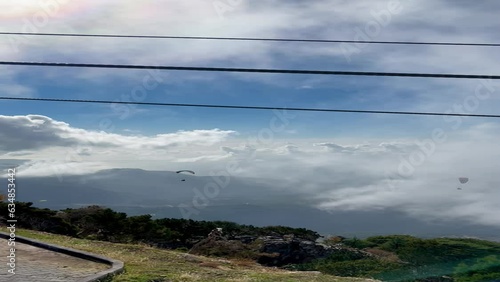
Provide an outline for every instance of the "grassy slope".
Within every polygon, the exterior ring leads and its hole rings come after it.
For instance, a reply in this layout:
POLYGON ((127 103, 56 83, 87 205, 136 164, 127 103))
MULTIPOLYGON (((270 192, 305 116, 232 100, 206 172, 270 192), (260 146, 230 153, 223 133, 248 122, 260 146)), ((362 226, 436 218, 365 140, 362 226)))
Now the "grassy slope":
MULTIPOLYGON (((285 271, 273 268, 266 268, 252 262, 237 260, 223 260, 190 255, 180 252, 158 249, 136 244, 118 244, 106 242, 77 239, 69 237, 40 232, 18 229, 16 235, 30 238, 49 243, 94 253, 125 262, 125 273, 116 276, 113 281, 127 282, 172 281, 257 281, 310 281, 314 282, 331 281, 345 282, 364 281, 374 281, 376 280, 349 278, 342 278, 311 272, 304 273, 285 271)), ((7 232, 2 226, 1 231, 7 232)))
MULTIPOLYGON (((407 241, 394 251, 398 256, 404 260, 422 265, 419 271, 421 274, 407 276, 413 268, 406 271, 402 268, 395 271, 397 279, 404 277, 424 278, 428 277, 445 275, 452 276, 458 281, 493 281, 489 278, 500 278, 500 266, 498 258, 500 258, 500 243, 486 241, 473 239, 458 239, 446 238, 426 239, 428 240, 406 237, 407 241), (457 268, 462 264, 463 267, 457 268)), ((383 239, 396 237, 403 238, 407 236, 382 236, 383 239)), ((384 248, 385 244, 374 246, 384 248)), ((385 276, 377 276, 380 278, 385 276)))
POLYGON ((485 282, 500 278, 500 243, 469 239, 453 239, 449 238, 421 239, 415 237, 400 235, 392 235, 390 236, 377 236, 368 238, 364 240, 351 240, 349 244, 354 244, 356 248, 363 249, 375 255, 380 259, 358 259, 354 257, 345 256, 341 254, 307 264, 297 265, 294 269, 307 270, 314 270, 333 275, 364 277, 373 277, 385 281, 413 281, 430 277, 453 276, 457 282, 464 281, 480 281, 485 282), (403 261, 408 263, 401 263, 403 261))

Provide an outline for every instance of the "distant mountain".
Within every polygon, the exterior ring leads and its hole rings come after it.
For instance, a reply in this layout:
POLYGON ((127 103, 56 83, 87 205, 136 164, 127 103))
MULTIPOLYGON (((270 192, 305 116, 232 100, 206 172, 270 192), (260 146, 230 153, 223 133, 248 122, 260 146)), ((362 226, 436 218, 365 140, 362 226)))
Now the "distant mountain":
POLYGON ((214 180, 212 177, 206 176, 181 175, 174 172, 158 171, 148 171, 137 169, 111 169, 84 176, 66 176, 60 181, 55 177, 24 177, 16 179, 19 190, 17 195, 18 201, 30 201, 37 203, 44 199, 43 206, 51 208, 57 208, 61 206, 83 205, 88 204, 129 207, 176 207, 181 203, 193 206, 193 200, 198 198, 200 204, 204 204, 207 198, 209 206, 230 206, 250 204, 262 204, 269 205, 292 202, 299 202, 302 197, 297 194, 274 188, 271 182, 262 179, 236 178, 232 176, 224 189, 216 188, 217 181, 226 183, 225 179, 214 180))
MULTIPOLYGON (((438 223, 430 223, 407 215, 399 211, 389 209, 380 211, 339 211, 332 213, 319 210, 311 206, 305 199, 304 195, 293 193, 270 180, 231 177, 228 185, 215 197, 209 199, 207 207, 200 209, 198 214, 190 217, 195 220, 225 220, 245 224, 251 224, 256 226, 279 225, 308 228, 323 234, 329 234, 364 237, 372 235, 399 234, 407 234, 421 237, 468 236, 500 241, 500 228, 468 224, 458 221, 445 221, 438 223)), ((203 193, 204 187, 216 183, 212 177, 204 176, 182 175, 166 171, 148 171, 137 169, 111 169, 84 176, 64 176, 62 183, 55 177, 23 177, 17 179, 17 201, 32 201, 35 206, 56 209, 94 205, 103 205, 131 215, 153 214, 155 218, 166 217, 182 218, 178 205, 182 203, 191 205, 195 196, 195 189, 203 193)))

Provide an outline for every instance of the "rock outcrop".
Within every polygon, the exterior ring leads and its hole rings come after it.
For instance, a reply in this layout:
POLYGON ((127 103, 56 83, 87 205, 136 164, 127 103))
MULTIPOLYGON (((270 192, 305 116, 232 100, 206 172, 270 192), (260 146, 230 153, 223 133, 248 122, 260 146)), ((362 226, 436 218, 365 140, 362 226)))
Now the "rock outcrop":
POLYGON ((283 266, 291 264, 297 264, 306 263, 321 258, 325 258, 333 254, 358 259, 369 256, 373 256, 372 254, 358 250, 345 247, 340 245, 330 246, 299 238, 292 235, 278 236, 263 236, 261 237, 241 235, 228 238, 223 235, 221 229, 214 229, 207 237, 196 244, 189 252, 190 254, 223 256, 232 257, 243 257, 255 259, 259 263, 266 266, 283 266))
POLYGON ((334 254, 345 254, 352 258, 361 258, 371 256, 371 254, 358 250, 337 246, 329 246, 298 238, 291 238, 283 236, 285 238, 262 237, 258 238, 261 245, 259 252, 263 254, 258 260, 259 263, 267 266, 282 266, 290 264, 295 264, 306 263, 321 258, 325 258, 334 254))

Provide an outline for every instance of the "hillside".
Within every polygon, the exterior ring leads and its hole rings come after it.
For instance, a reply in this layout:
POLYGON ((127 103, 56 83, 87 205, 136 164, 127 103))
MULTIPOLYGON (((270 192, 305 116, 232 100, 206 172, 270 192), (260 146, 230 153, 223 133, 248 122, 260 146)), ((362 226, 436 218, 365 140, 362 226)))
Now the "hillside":
MULTIPOLYGON (((221 277, 227 277, 219 271, 237 271, 236 266, 244 266, 259 273, 276 273, 301 277, 304 273, 282 272, 286 270, 301 271, 314 271, 329 275, 345 277, 357 277, 387 281, 402 282, 410 281, 429 282, 455 281, 460 282, 486 282, 497 281, 500 277, 500 243, 471 239, 445 238, 424 239, 406 235, 374 236, 362 239, 338 236, 325 238, 322 244, 316 243, 321 236, 317 232, 303 228, 294 228, 283 226, 258 227, 222 221, 198 221, 172 218, 152 219, 150 215, 132 216, 116 212, 108 208, 96 206, 58 211, 33 207, 31 203, 16 203, 16 213, 19 214, 17 227, 68 236, 62 241, 79 246, 89 247, 88 251, 105 250, 106 246, 121 246, 140 256, 144 253, 152 253, 147 257, 143 257, 140 262, 163 262, 176 265, 179 260, 197 263, 188 267, 178 267, 179 271, 193 272, 192 267, 215 267, 221 277), (181 254, 189 250, 190 254, 211 257, 205 260, 181 254), (158 252, 162 253, 161 258, 156 256, 158 252), (130 244, 135 244, 133 248, 129 249, 130 244), (112 243, 121 245, 108 245, 112 243)), ((7 203, 0 203, 0 218, 7 218, 7 203)), ((29 233, 49 239, 60 238, 46 233, 29 233)), ((107 255, 113 258, 114 250, 109 250, 107 255)), ((128 257, 125 261, 129 260, 135 265, 135 258, 128 257)), ((139 273, 150 270, 138 269, 139 273)), ((231 281, 253 281, 251 280, 227 280, 231 281)), ((266 281, 259 278, 255 281, 266 281)))
MULTIPOLYGON (((16 230, 17 235, 31 238, 45 242, 94 253, 123 261, 125 265, 125 273, 115 276, 112 282, 143 282, 210 281, 219 282, 230 281, 234 282, 253 281, 305 281, 320 282, 333 281, 340 282, 373 281, 377 280, 351 278, 341 278, 314 272, 303 272, 289 271, 261 266, 251 261, 243 260, 234 260, 211 258, 200 256, 189 255, 183 252, 159 249, 140 244, 122 244, 73 238, 65 236, 23 229, 16 230)), ((6 228, 1 227, 1 231, 5 232, 6 228)))

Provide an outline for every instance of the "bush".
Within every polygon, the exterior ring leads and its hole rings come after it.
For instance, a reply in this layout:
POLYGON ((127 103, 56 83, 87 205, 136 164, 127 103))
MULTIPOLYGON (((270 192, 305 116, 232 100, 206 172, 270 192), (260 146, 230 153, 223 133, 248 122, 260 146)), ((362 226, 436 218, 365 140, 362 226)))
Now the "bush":
POLYGON ((341 243, 343 244, 350 247, 358 249, 362 249, 372 247, 376 246, 375 245, 375 244, 367 240, 362 240, 357 238, 357 237, 353 237, 355 238, 346 239, 341 243))

